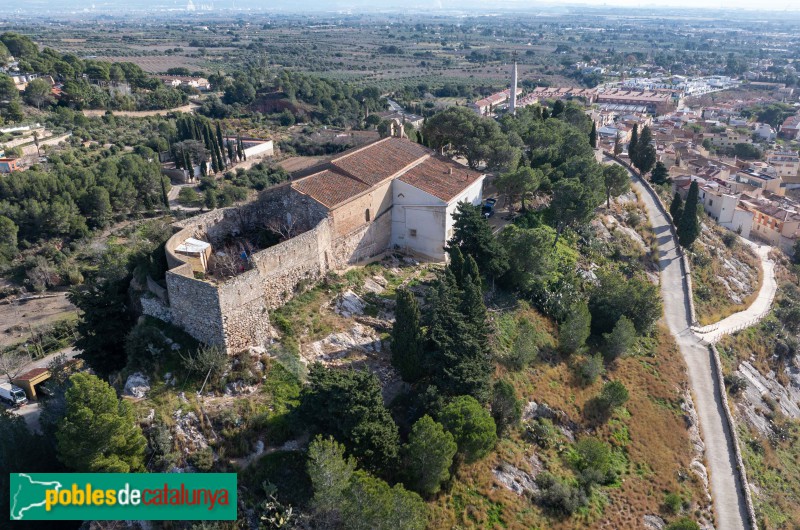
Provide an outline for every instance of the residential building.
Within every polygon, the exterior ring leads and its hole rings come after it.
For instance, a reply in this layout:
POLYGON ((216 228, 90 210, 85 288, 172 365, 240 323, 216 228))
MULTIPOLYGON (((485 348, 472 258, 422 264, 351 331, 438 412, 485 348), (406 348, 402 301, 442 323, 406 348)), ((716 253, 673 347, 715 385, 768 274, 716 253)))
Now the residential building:
POLYGON ((752 237, 765 241, 771 245, 781 248, 784 252, 791 253, 794 245, 800 235, 800 213, 795 209, 788 208, 773 201, 754 199, 750 200, 743 200, 741 204, 754 212, 753 228, 750 233, 752 237))
MULTIPOLYGON (((509 103, 511 91, 510 88, 486 97, 469 104, 470 108, 480 115, 483 116, 489 116, 501 107, 509 103)), ((522 94, 523 90, 519 87, 516 91, 516 95, 518 96, 522 94)))
POLYGON ((158 77, 165 85, 173 87, 178 87, 185 85, 195 88, 202 91, 207 91, 212 88, 208 79, 200 77, 178 76, 163 75, 158 77))
POLYGON ((767 155, 767 162, 774 168, 776 172, 783 180, 787 189, 794 189, 800 187, 800 157, 796 151, 783 150, 785 151, 775 151, 767 155))
MULTIPOLYGON (((762 190, 762 192, 769 192, 782 197, 785 193, 785 188, 783 185, 783 181, 779 175, 771 175, 751 169, 738 171, 733 178, 736 183, 762 190)), ((736 191, 745 191, 744 189, 736 191)))
POLYGON ((19 160, 20 159, 7 158, 0 158, 0 173, 9 173, 23 169, 19 160))
POLYGON ((796 139, 800 138, 800 114, 788 117, 787 117, 783 123, 780 128, 780 135, 787 139, 796 139))

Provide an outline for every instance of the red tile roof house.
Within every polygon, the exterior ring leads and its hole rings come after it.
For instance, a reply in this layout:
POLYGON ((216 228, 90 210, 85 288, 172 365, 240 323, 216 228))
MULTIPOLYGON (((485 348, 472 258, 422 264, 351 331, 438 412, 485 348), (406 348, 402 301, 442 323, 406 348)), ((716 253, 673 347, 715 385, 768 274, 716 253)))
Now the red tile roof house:
POLYGON ((407 139, 390 137, 345 152, 317 167, 303 170, 302 177, 264 191, 258 200, 241 207, 216 210, 176 223, 177 232, 165 244, 170 269, 166 276, 168 307, 154 297, 142 297, 142 306, 145 314, 173 322, 201 342, 224 345, 229 353, 268 343, 272 334, 268 314, 291 298, 297 289, 321 278, 329 271, 342 269, 354 263, 362 263, 388 250, 395 250, 437 262, 446 259, 444 248, 453 231, 453 213, 462 200, 478 206, 481 202, 484 176, 407 139), (241 271, 232 276, 219 276, 214 271, 214 260, 221 249, 231 256, 224 244, 247 230, 276 224, 282 227, 281 233, 289 236, 277 244, 259 251, 243 252, 241 271), (189 237, 212 244, 212 256, 207 265, 181 254, 182 245, 189 237))
POLYGON ((790 139, 796 139, 800 138, 800 114, 796 115, 787 117, 783 123, 780 128, 780 135, 785 138, 790 139))

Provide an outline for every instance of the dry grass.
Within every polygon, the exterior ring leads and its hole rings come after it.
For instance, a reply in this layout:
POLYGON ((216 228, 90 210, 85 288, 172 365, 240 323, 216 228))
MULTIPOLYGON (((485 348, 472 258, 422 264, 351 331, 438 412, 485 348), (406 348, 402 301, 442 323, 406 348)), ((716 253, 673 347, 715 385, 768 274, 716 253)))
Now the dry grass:
MULTIPOLYGON (((736 414, 740 436, 742 453, 749 480, 755 488, 754 502, 758 518, 765 529, 800 528, 800 447, 796 444, 800 431, 800 421, 784 419, 779 413, 773 420, 776 424, 787 426, 790 433, 788 440, 783 441, 771 440, 747 423, 740 414, 736 414)), ((761 374, 771 374, 782 385, 787 386, 792 383, 784 370, 784 362, 775 356, 776 332, 780 327, 775 317, 770 316, 760 324, 724 338, 718 343, 726 374, 732 374, 742 361, 749 361, 761 374)), ((780 285, 776 299, 780 299, 789 282, 797 285, 798 277, 789 269, 786 256, 776 259, 776 274, 780 285)))
POLYGON ((536 401, 564 411, 569 420, 582 426, 576 437, 590 434, 602 438, 627 458, 627 464, 618 486, 606 488, 593 495, 589 506, 568 519, 556 520, 547 516, 528 498, 514 494, 496 480, 491 470, 506 462, 528 472, 531 455, 535 453, 547 470, 563 476, 570 475, 561 453, 568 445, 565 438, 552 449, 543 450, 522 439, 519 433, 499 443, 496 452, 482 461, 461 469, 451 491, 431 503, 431 528, 508 528, 513 529, 640 528, 644 514, 659 514, 665 493, 677 492, 687 499, 703 500, 702 486, 688 470, 693 454, 680 407, 681 390, 687 386, 685 366, 670 333, 663 326, 651 343, 651 353, 622 358, 608 374, 608 378, 622 381, 630 392, 631 400, 606 423, 592 428, 583 415, 585 403, 598 394, 603 380, 585 388, 577 385, 569 361, 539 362, 522 372, 505 374, 513 383, 523 401, 536 401), (690 478, 681 481, 680 475, 690 478))
POLYGON ((700 325, 707 325, 717 322, 730 315, 745 309, 756 299, 762 283, 763 275, 760 260, 747 245, 737 241, 730 247, 723 242, 723 235, 732 233, 721 227, 707 224, 700 238, 695 243, 691 252, 691 270, 695 307, 700 325), (740 289, 731 279, 735 272, 724 266, 725 261, 733 263, 736 273, 741 273, 747 280, 748 286, 740 289), (738 302, 733 296, 739 297, 738 302))

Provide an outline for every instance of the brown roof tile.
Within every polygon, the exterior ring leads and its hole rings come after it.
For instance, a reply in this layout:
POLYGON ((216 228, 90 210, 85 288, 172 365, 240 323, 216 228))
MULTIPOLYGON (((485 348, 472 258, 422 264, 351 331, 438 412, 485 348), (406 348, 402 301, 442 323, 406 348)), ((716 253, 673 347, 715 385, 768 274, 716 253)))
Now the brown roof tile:
POLYGON ((396 174, 413 163, 427 155, 430 151, 424 147, 408 140, 390 137, 346 153, 341 156, 331 160, 331 165, 335 168, 352 176, 366 184, 372 186, 396 174))
POLYGON ((482 174, 445 159, 436 156, 432 156, 409 170, 399 177, 399 180, 417 188, 436 197, 448 202, 481 177, 482 174))
POLYGON ((371 188, 367 184, 343 174, 328 169, 296 181, 291 186, 298 191, 309 196, 326 207, 331 208, 371 188))

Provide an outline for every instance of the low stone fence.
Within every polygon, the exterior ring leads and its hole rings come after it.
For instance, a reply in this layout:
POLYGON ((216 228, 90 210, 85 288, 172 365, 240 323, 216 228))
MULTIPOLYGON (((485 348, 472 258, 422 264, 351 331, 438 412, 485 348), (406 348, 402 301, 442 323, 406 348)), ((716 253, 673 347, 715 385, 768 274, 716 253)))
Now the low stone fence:
POLYGON ((684 281, 687 287, 689 311, 690 326, 697 325, 697 320, 695 307, 693 297, 693 287, 691 277, 691 267, 688 257, 679 243, 674 221, 667 207, 649 181, 644 178, 637 169, 627 162, 621 159, 612 153, 604 151, 605 155, 611 158, 624 167, 637 177, 642 184, 655 199, 661 213, 668 222, 671 234, 676 243, 676 249, 681 260, 680 262, 684 281))
POLYGON ((748 519, 748 522, 752 530, 758 530, 758 526, 751 494, 747 478, 746 469, 743 462, 738 434, 733 416, 729 406, 720 356, 714 344, 709 345, 712 356, 715 374, 720 391, 725 420, 731 433, 734 449, 734 453, 737 471, 739 475, 739 486, 745 499, 748 519))

